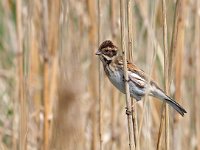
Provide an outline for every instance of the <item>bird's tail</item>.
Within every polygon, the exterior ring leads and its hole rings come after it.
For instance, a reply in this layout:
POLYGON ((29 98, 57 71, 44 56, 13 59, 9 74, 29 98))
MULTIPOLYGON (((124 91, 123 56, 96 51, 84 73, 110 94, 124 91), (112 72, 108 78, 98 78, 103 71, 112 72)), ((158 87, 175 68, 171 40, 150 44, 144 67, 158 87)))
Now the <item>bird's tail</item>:
POLYGON ((185 109, 179 104, 174 100, 168 96, 166 97, 168 98, 164 99, 166 103, 167 103, 171 106, 179 113, 183 116, 184 116, 184 113, 187 113, 185 109))
POLYGON ((152 89, 150 93, 150 95, 151 95, 160 99, 164 101, 174 108, 175 110, 183 116, 184 116, 184 113, 187 113, 185 109, 183 107, 170 97, 165 94, 163 90, 158 87, 154 82, 151 82, 152 89))

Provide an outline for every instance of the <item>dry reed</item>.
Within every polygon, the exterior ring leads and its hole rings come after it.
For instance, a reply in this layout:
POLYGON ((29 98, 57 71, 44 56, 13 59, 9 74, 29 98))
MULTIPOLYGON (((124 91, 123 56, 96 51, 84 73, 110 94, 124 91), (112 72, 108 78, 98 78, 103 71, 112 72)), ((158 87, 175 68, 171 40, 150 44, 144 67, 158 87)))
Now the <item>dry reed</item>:
POLYGON ((19 101, 20 107, 19 105, 20 115, 20 140, 19 147, 21 150, 25 150, 27 147, 27 117, 27 112, 26 110, 27 108, 25 96, 24 81, 24 72, 23 68, 24 58, 23 43, 23 39, 22 22, 22 14, 21 10, 22 6, 21 0, 19 0, 16 2, 17 6, 16 12, 17 16, 17 27, 18 45, 18 74, 19 82, 18 80, 19 90, 19 101))
MULTIPOLYGON (((200 121, 199 116, 200 110, 199 103, 200 105, 199 99, 200 93, 199 95, 200 87, 199 89, 200 79, 199 75, 200 73, 200 65, 199 67, 200 61, 199 62, 200 54, 200 22, 200 18, 199 14, 200 6, 200 2, 197 0, 196 0, 195 5, 196 3, 195 12, 195 27, 194 31, 195 35, 194 44, 195 56, 195 69, 196 67, 195 75, 196 79, 195 88, 196 89, 195 92, 194 112, 194 116, 195 130, 194 128, 195 132, 194 133, 197 141, 198 141, 200 141, 200 121)), ((200 143, 198 142, 197 142, 195 146, 193 146, 197 149, 200 149, 200 143)))
MULTIPOLYGON (((103 150, 103 146, 102 143, 103 145, 102 132, 103 124, 102 119, 103 113, 102 115, 103 111, 103 107, 102 92, 102 71, 103 71, 101 67, 101 63, 99 59, 98 63, 99 77, 99 91, 98 95, 99 105, 99 136, 100 150, 103 150)), ((101 38, 101 0, 98 0, 98 43, 97 48, 100 44, 101 38)))
MULTIPOLYGON (((168 40, 167 31, 167 27, 166 10, 166 4, 165 0, 162 0, 162 6, 163 22, 163 37, 164 53, 164 71, 165 87, 165 91, 168 95, 169 93, 170 84, 169 76, 170 71, 171 73, 171 68, 169 68, 169 56, 168 43, 167 38, 168 40)), ((169 108, 167 104, 166 106, 166 102, 164 105, 165 109, 165 146, 166 150, 169 150, 170 149, 169 144, 170 146, 169 135, 170 137, 169 132, 170 132, 169 129, 169 108)))
POLYGON ((49 4, 47 0, 44 0, 42 3, 43 11, 44 9, 43 16, 43 25, 42 23, 43 33, 44 43, 42 48, 43 48, 44 57, 43 72, 43 88, 44 88, 43 92, 44 110, 44 127, 43 140, 44 138, 43 148, 44 150, 48 150, 49 148, 49 121, 48 119, 50 110, 49 91, 49 59, 50 59, 48 55, 49 55, 48 44, 48 26, 49 22, 48 6, 49 4))
MULTIPOLYGON (((120 3, 120 13, 121 29, 121 40, 123 59, 124 76, 126 83, 125 81, 126 97, 126 106, 127 112, 131 112, 131 103, 129 87, 127 80, 128 82, 127 62, 127 43, 125 41, 127 40, 126 35, 125 24, 126 24, 125 22, 127 18, 126 19, 127 14, 125 10, 125 1, 121 0, 120 3)), ((133 134, 132 117, 132 113, 130 114, 127 113, 128 128, 129 144, 129 149, 132 150, 134 147, 133 134)))
MULTIPOLYGON (((127 3, 127 12, 128 28, 128 57, 131 62, 133 62, 133 35, 134 37, 133 32, 133 7, 134 5, 133 0, 129 0, 127 3)), ((133 98, 131 98, 131 103, 132 119, 133 129, 134 139, 135 149, 138 150, 140 149, 139 139, 138 136, 137 115, 137 105, 135 103, 133 98)))
MULTIPOLYGON (((174 47, 175 55, 175 85, 176 89, 175 96, 176 101, 180 103, 182 100, 183 99, 181 90, 183 78, 183 60, 184 52, 185 36, 185 21, 184 17, 186 13, 185 12, 186 9, 185 6, 186 1, 181 1, 177 0, 177 4, 176 2, 178 14, 177 15, 177 31, 175 35, 176 42, 173 44, 176 44, 172 47, 174 47)), ((173 140, 171 141, 175 141, 177 142, 173 142, 173 149, 182 149, 181 142, 182 134, 180 129, 179 114, 175 114, 174 118, 173 131, 173 140)))

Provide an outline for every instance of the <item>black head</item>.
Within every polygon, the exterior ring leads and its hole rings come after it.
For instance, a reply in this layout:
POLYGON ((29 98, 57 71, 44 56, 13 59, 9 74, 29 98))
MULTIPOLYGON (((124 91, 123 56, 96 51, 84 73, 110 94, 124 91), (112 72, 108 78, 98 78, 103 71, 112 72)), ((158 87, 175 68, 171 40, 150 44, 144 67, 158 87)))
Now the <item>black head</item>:
POLYGON ((118 52, 118 48, 114 45, 112 41, 108 40, 104 41, 99 47, 98 52, 97 50, 96 55, 99 55, 101 60, 106 62, 110 61, 108 62, 112 61, 115 56, 117 56, 118 52))

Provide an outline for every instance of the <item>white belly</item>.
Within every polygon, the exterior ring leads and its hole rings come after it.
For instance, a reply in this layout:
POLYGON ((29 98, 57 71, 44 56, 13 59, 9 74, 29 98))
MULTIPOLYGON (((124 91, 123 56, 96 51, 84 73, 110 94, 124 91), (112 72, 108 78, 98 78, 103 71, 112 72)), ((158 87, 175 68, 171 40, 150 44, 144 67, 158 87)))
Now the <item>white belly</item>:
MULTIPOLYGON (((109 71, 109 75, 108 77, 112 84, 120 91, 125 94, 125 85, 123 77, 123 72, 119 71, 114 71, 114 72, 110 70, 109 71)), ((143 91, 136 86, 132 81, 129 81, 128 85, 129 83, 129 86, 130 96, 135 98, 136 100, 140 100, 142 95, 144 95, 144 91, 143 91)))
POLYGON ((123 72, 121 73, 117 71, 114 72, 110 71, 109 74, 110 72, 110 76, 108 76, 109 79, 114 86, 123 93, 125 93, 125 87, 123 79, 123 72))

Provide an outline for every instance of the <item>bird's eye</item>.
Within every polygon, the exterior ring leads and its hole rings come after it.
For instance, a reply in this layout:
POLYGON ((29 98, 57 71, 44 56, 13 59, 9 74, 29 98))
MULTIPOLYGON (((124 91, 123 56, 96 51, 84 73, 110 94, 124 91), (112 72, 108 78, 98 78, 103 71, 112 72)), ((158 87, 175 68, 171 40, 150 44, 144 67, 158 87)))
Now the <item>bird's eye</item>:
POLYGON ((108 51, 109 50, 105 50, 106 54, 108 51))

